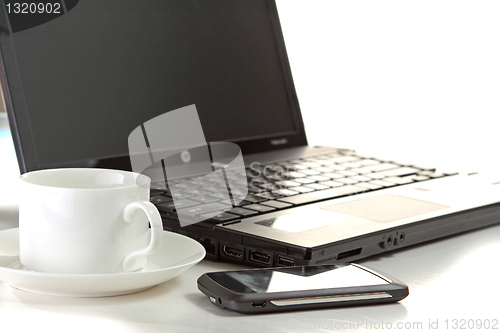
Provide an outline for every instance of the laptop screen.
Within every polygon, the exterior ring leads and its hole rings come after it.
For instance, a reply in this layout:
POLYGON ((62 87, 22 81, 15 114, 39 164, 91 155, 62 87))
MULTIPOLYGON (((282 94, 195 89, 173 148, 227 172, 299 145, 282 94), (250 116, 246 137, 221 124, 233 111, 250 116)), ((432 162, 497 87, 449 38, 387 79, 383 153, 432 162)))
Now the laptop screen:
POLYGON ((108 0, 104 1, 80 1, 55 19, 17 32, 7 7, 3 6, 1 15, 2 31, 0 43, 7 82, 3 82, 4 94, 19 137, 18 149, 22 153, 26 170, 67 166, 88 166, 88 162, 128 156, 127 138, 132 130, 146 121, 166 112, 192 104, 196 105, 207 141, 233 141, 240 145, 244 153, 273 149, 277 142, 292 146, 306 143, 274 3, 267 1, 235 1, 231 0, 187 1, 108 0))

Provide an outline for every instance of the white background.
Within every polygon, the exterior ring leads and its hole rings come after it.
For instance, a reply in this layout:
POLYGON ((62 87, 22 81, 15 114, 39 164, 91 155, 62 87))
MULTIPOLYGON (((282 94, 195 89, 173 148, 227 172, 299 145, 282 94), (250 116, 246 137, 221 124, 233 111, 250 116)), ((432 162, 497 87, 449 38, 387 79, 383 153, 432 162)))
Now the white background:
POLYGON ((484 168, 487 161, 498 160, 497 130, 500 116, 500 1, 318 1, 278 0, 278 9, 297 91, 310 144, 326 144, 354 149, 360 152, 398 160, 424 163, 428 166, 442 166, 449 169, 470 171, 484 168))
MULTIPOLYGON (((342 146, 395 159, 427 159, 429 165, 445 164, 485 166, 471 158, 494 161, 498 152, 496 134, 500 104, 500 1, 355 1, 279 0, 278 4, 296 86, 310 143, 342 146)), ((338 330, 320 327, 325 323, 372 322, 376 323, 421 322, 425 331, 429 324, 438 320, 443 332, 445 320, 461 319, 498 320, 498 276, 495 264, 499 251, 499 226, 448 238, 365 260, 363 264, 399 278, 410 286, 410 296, 396 305, 345 308, 330 310, 296 312, 258 316, 245 316, 216 308, 196 288, 196 279, 206 271, 234 269, 236 265, 204 261, 179 277, 145 292, 121 297, 75 299, 35 295, 15 290, 0 282, 0 318, 3 332, 35 332, 48 327, 54 332, 236 332, 333 332, 338 330)), ((0 230, 17 219, 15 191, 18 172, 12 142, 0 139, 0 152, 8 154, 0 157, 0 230)))

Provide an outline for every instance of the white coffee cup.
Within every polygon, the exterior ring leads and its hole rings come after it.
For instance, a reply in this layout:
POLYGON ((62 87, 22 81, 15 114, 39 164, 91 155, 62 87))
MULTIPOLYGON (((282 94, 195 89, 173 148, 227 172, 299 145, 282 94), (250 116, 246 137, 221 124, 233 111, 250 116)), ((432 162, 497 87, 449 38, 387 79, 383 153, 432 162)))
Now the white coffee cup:
POLYGON ((148 255, 160 249, 163 233, 161 218, 155 206, 149 202, 150 177, 139 174, 125 171, 101 169, 72 168, 43 170, 26 173, 21 176, 21 192, 19 211, 20 255, 21 264, 32 270, 43 272, 77 274, 116 273, 134 271, 144 267, 148 255))

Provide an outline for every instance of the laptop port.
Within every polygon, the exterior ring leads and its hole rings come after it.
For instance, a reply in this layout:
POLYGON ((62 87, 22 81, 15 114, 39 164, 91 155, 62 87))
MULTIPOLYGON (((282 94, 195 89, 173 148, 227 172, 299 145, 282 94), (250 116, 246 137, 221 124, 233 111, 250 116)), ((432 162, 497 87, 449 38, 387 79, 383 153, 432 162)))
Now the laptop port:
POLYGON ((217 258, 217 242, 207 238, 202 237, 198 239, 198 240, 205 249, 206 251, 207 256, 217 258))
POLYGON ((355 256, 360 254, 362 250, 362 248, 358 248, 356 249, 355 249, 343 252, 338 254, 337 259, 338 260, 340 260, 355 256))
POLYGON ((240 259, 243 255, 243 251, 234 247, 229 247, 231 246, 224 245, 223 248, 223 252, 226 256, 240 259))
POLYGON ((406 233, 402 232, 398 235, 400 236, 397 236, 397 241, 398 245, 404 242, 405 238, 405 234, 406 233))
POLYGON ((277 258, 277 265, 282 266, 295 266, 294 259, 286 257, 284 257, 280 255, 278 255, 277 258))
POLYGON ((249 251, 249 260, 260 264, 269 265, 271 264, 271 255, 270 255, 266 253, 255 251, 249 251))

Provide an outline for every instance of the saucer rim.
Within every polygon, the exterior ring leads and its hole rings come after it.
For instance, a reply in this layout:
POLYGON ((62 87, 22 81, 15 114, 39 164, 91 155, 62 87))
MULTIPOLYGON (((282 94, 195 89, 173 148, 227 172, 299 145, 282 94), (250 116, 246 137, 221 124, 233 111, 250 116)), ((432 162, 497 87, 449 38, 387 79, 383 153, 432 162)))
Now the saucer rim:
MULTIPOLYGON (((189 237, 173 232, 163 230, 163 235, 168 234, 168 237, 172 237, 192 241, 193 245, 197 247, 202 255, 195 254, 191 257, 197 256, 197 259, 181 265, 162 267, 155 269, 143 271, 144 270, 129 272, 101 273, 76 274, 74 273, 63 273, 43 272, 30 270, 28 271, 22 269, 7 267, 0 265, 0 271, 14 272, 21 274, 26 274, 36 276, 70 278, 80 278, 84 277, 89 279, 113 276, 123 276, 145 274, 151 274, 157 272, 164 272, 169 270, 180 269, 189 266, 195 265, 201 261, 206 257, 206 250, 199 242, 189 237)), ((0 230, 0 233, 8 230, 12 231, 20 228, 12 228, 8 229, 0 230)), ((165 246, 165 242, 162 246, 165 246)))
MULTIPOLYGON (((175 278, 204 259, 206 255, 206 249, 197 241, 184 235, 163 230, 173 242, 183 246, 193 247, 193 253, 183 259, 188 263, 177 265, 159 265, 158 261, 151 260, 158 268, 143 271, 100 274, 66 274, 29 271, 18 268, 0 266, 0 281, 10 288, 24 292, 46 296, 78 298, 94 298, 118 296, 139 293, 175 278), (87 286, 82 288, 82 283, 87 286)), ((0 235, 4 232, 10 232, 9 236, 3 235, 5 239, 15 240, 18 235, 17 227, 0 231, 0 235)), ((14 253, 13 257, 5 254, 1 257, 11 257, 15 260, 19 261, 19 253, 14 253)), ((162 259, 161 250, 151 256, 159 255, 158 260, 162 259)), ((168 243, 164 243, 163 250, 167 250, 168 243)))

